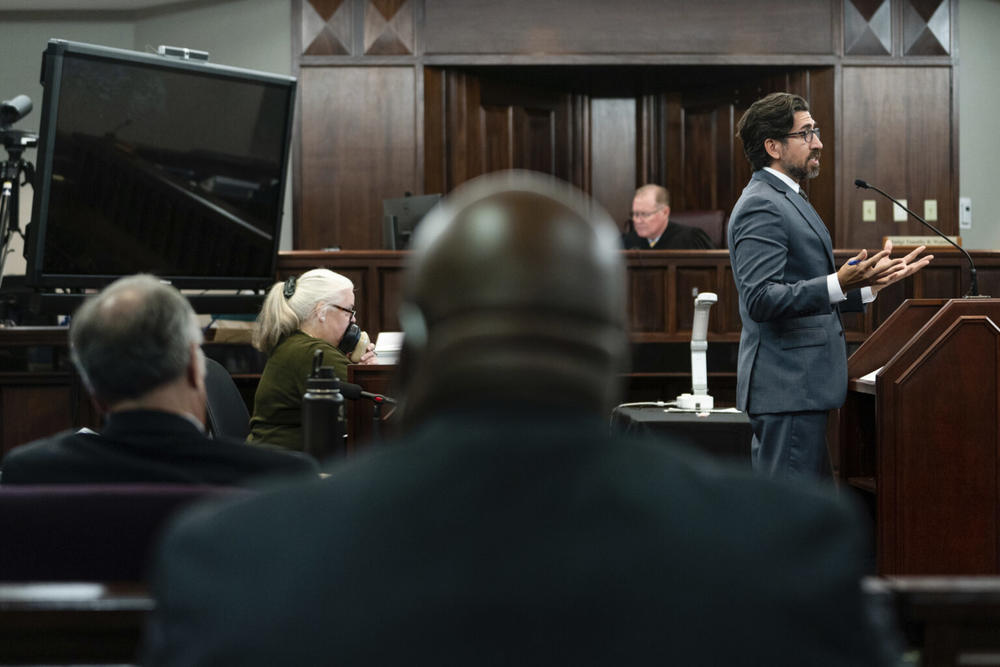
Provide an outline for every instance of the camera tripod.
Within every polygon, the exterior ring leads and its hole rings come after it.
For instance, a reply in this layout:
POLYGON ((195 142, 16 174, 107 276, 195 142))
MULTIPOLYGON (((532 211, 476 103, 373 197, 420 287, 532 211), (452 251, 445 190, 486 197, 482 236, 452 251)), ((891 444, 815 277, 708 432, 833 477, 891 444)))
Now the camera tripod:
POLYGON ((7 256, 12 251, 9 247, 14 233, 24 236, 19 223, 19 194, 21 186, 34 183, 34 166, 22 158, 24 150, 37 144, 37 136, 27 132, 2 128, 0 132, 0 138, 8 154, 8 159, 0 164, 0 230, 0 284, 2 284, 7 256), (22 174, 25 179, 21 181, 22 174))

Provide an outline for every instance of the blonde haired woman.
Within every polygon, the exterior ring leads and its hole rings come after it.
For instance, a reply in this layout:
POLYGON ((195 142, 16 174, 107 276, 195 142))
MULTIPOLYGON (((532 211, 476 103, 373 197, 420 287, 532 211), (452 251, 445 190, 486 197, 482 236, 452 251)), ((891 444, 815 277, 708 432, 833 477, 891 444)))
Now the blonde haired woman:
POLYGON ((323 365, 333 366, 338 377, 346 381, 348 363, 371 363, 376 356, 366 334, 356 324, 353 283, 347 278, 327 269, 314 269, 274 284, 268 293, 254 327, 252 342, 255 347, 269 356, 256 392, 249 441, 271 444, 302 451, 301 403, 307 377, 312 369, 315 350, 323 350, 323 365))

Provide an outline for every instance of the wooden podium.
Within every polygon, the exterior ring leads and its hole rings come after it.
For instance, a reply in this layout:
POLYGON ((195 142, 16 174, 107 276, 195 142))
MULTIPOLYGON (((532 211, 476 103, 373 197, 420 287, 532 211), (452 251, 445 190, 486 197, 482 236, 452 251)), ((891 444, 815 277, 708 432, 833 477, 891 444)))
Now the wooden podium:
POLYGON ((1000 574, 1000 337, 1000 299, 914 299, 905 301, 848 359, 848 397, 840 413, 840 478, 849 485, 860 490, 875 507, 877 566, 881 575, 913 575, 1000 574), (873 382, 861 377, 878 370, 873 382))

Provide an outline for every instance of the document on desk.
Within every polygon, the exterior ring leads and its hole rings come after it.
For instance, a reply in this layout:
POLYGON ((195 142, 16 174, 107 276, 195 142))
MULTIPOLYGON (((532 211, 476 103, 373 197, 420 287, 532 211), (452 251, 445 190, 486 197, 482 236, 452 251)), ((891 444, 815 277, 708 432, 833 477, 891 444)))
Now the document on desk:
POLYGON ((403 332, 380 332, 376 340, 375 351, 377 357, 380 363, 386 363, 391 364, 398 363, 398 361, 403 341, 403 332))

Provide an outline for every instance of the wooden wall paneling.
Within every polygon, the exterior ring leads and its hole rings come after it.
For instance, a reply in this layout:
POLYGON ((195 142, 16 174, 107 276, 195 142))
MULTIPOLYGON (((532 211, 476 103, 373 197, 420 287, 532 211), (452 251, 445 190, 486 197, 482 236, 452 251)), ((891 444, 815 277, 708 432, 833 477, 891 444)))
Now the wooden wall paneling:
POLYGON ((756 98, 750 99, 749 95, 739 94, 732 106, 733 131, 731 139, 732 152, 734 157, 732 161, 731 175, 733 187, 729 194, 729 199, 720 203, 728 215, 733 207, 752 176, 752 168, 746 157, 742 141, 735 128, 745 112, 756 98))
POLYGON ((697 294, 703 292, 715 292, 717 273, 715 266, 691 266, 679 264, 676 269, 676 305, 673 329, 679 333, 690 332, 692 328, 694 309, 694 299, 697 294))
POLYGON ((516 138, 514 145, 514 167, 522 169, 526 169, 554 175, 556 170, 555 150, 556 138, 555 113, 553 109, 517 107, 512 114, 514 131, 516 138))
POLYGON ((445 71, 439 68, 424 67, 422 72, 424 81, 423 92, 424 170, 424 193, 447 193, 447 163, 446 140, 447 134, 445 78, 445 71))
POLYGON ((893 0, 843 0, 843 51, 845 55, 860 56, 888 56, 893 54, 892 35, 892 12, 893 0))
POLYGON ((630 334, 653 334, 666 331, 668 324, 667 301, 667 267, 652 267, 650 268, 637 268, 628 272, 629 292, 632 296, 628 301, 628 323, 630 334))
POLYGON ((514 117, 515 109, 511 106, 484 106, 482 111, 484 120, 484 130, 483 135, 486 172, 513 168, 516 164, 514 140, 514 117))
POLYGON ((591 191, 591 165, 593 156, 591 142, 591 109, 589 97, 585 94, 573 93, 568 96, 568 108, 569 126, 566 131, 569 135, 569 154, 570 160, 568 180, 586 193, 591 191))
POLYGON ((402 196, 405 191, 419 192, 421 183, 417 162, 415 70, 412 66, 352 67, 302 68, 302 144, 300 148, 302 191, 302 214, 299 223, 298 243, 305 248, 339 247, 343 249, 381 248, 382 198, 402 196))
POLYGON ((294 33, 296 53, 311 56, 334 56, 351 54, 354 49, 354 17, 353 10, 356 3, 352 0, 299 0, 294 6, 300 20, 300 30, 294 33))
POLYGON ((717 200, 716 158, 718 137, 717 128, 717 108, 686 106, 684 110, 684 132, 683 141, 684 149, 682 173, 683 185, 676 206, 677 210, 713 209, 717 200))
POLYGON ((628 217, 635 189, 636 177, 636 100, 632 98, 592 98, 590 108, 591 161, 590 166, 591 195, 607 210, 614 220, 623 221, 628 217))
MULTIPOLYGON (((734 152, 735 122, 732 101, 717 105, 715 113, 715 121, 714 160, 713 165, 715 186, 713 190, 709 208, 714 209, 723 209, 727 216, 731 209, 730 201, 734 203, 738 196, 737 186, 733 179, 734 169, 734 163, 743 160, 742 152, 734 152)), ((739 184, 739 191, 741 191, 743 184, 739 184)))
POLYGON ((410 55, 416 52, 415 16, 417 0, 369 0, 364 3, 363 31, 364 55, 410 55))
POLYGON ((712 310, 712 314, 715 319, 716 327, 709 330, 716 332, 738 332, 741 328, 741 319, 739 313, 738 295, 731 267, 727 260, 719 269, 719 276, 717 287, 719 300, 712 310))
POLYGON ((902 28, 902 51, 904 56, 932 56, 947 55, 951 53, 951 37, 952 33, 951 0, 900 0, 900 9, 902 28))
POLYGON ((554 111, 554 125, 553 129, 554 141, 554 173, 556 177, 568 182, 573 182, 573 163, 575 159, 579 159, 579 155, 573 143, 573 129, 571 125, 573 118, 573 102, 571 93, 565 93, 560 96, 560 103, 554 111))
POLYGON ((483 121, 480 103, 480 86, 478 78, 471 74, 462 71, 448 70, 445 75, 446 79, 446 92, 445 97, 447 162, 445 191, 449 191, 468 180, 482 174, 485 169, 482 137, 483 121))
POLYGON ((938 201, 938 227, 948 234, 955 234, 957 198, 953 188, 953 155, 954 131, 952 123, 951 67, 864 67, 844 66, 843 71, 842 129, 840 163, 840 206, 844 212, 835 234, 838 247, 878 247, 885 235, 926 235, 929 231, 916 221, 894 222, 890 203, 875 192, 854 188, 853 179, 860 178, 876 185, 898 199, 906 199, 910 208, 922 214, 924 198, 938 201), (861 202, 866 199, 876 200, 877 223, 860 222, 861 202))
POLYGON ((560 0, 509 0, 500 4, 491 0, 425 0, 425 48, 428 55, 537 54, 699 54, 716 53, 747 54, 834 55, 839 48, 832 23, 834 0, 745 0, 741 2, 708 2, 693 4, 684 0, 633 0, 627 7, 604 0, 576 0, 571 9, 560 0))
POLYGON ((663 153, 662 162, 664 166, 660 184, 665 186, 671 192, 671 207, 681 211, 685 208, 684 195, 684 181, 686 149, 685 140, 685 111, 680 93, 658 94, 659 121, 658 130, 662 138, 657 147, 662 147, 663 153))
POLYGON ((637 129, 636 162, 636 186, 648 183, 665 183, 660 166, 662 155, 660 148, 660 139, 662 134, 659 125, 659 115, 656 95, 644 94, 638 98, 636 125, 637 129))
POLYGON ((812 117, 821 130, 822 153, 820 175, 808 182, 808 190, 809 200, 826 224, 833 240, 834 247, 845 247, 836 236, 838 215, 836 191, 837 187, 837 135, 836 78, 834 67, 812 69, 806 72, 808 80, 808 100, 812 117))
POLYGON ((968 272, 966 268, 960 265, 944 265, 932 263, 922 271, 921 280, 922 291, 921 298, 955 298, 964 295, 968 287, 968 272))
POLYGON ((99 427, 99 420, 78 377, 72 373, 44 372, 7 374, 0 378, 0 434, 1 456, 14 447, 31 441, 45 434, 53 434, 63 430, 86 426, 94 428, 99 427))
MULTIPOLYGON (((980 290, 980 294, 996 297, 1000 297, 1000 271, 995 267, 979 267, 977 264, 977 278, 980 290)), ((965 269, 963 275, 968 277, 968 270, 965 269)))

